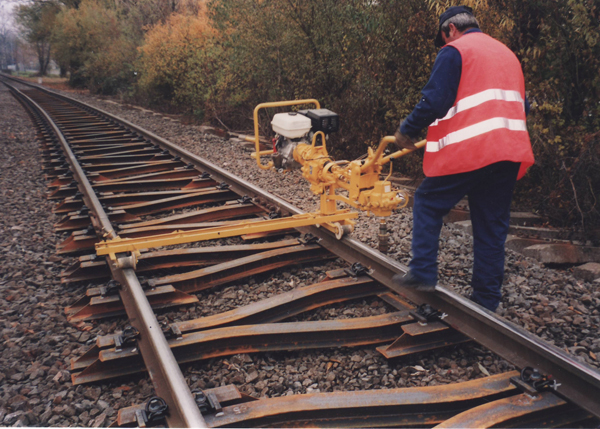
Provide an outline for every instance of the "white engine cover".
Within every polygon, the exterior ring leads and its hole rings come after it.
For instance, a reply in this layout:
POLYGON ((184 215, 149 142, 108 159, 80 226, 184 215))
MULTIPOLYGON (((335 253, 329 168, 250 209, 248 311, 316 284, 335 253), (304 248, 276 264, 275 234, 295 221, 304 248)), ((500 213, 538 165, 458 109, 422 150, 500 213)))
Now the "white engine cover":
POLYGON ((274 115, 272 122, 271 122, 273 130, 278 134, 291 139, 302 137, 310 131, 311 127, 311 119, 305 116, 294 112, 287 113, 281 113, 274 115))

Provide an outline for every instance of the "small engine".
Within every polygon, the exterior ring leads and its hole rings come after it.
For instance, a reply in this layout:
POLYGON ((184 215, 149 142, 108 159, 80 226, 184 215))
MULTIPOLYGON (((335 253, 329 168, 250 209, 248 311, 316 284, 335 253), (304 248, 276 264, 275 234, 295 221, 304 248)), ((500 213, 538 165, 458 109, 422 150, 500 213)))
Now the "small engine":
POLYGON ((339 130, 339 116, 335 113, 327 109, 312 109, 296 112, 280 113, 275 115, 271 123, 276 135, 273 141, 273 152, 272 157, 275 168, 279 170, 287 170, 298 169, 302 166, 294 159, 294 151, 297 145, 301 143, 311 145, 313 134, 321 130, 326 135, 339 130))

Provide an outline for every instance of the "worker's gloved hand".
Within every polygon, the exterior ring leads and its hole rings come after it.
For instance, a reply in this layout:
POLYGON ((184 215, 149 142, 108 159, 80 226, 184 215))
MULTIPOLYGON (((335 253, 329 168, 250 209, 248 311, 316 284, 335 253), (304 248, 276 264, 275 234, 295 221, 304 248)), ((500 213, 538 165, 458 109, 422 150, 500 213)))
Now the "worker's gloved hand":
POLYGON ((417 149, 412 138, 405 134, 402 134, 398 129, 395 134, 396 144, 400 147, 404 149, 417 149))

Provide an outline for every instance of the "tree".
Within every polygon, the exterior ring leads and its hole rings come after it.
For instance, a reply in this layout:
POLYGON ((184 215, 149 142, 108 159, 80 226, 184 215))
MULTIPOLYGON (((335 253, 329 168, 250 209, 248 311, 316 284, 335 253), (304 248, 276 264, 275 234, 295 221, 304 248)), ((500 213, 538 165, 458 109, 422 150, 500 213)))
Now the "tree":
MULTIPOLYGON (((222 74, 229 85, 221 91, 221 105, 239 113, 237 117, 248 118, 254 106, 260 101, 300 98, 318 98, 329 108, 340 114, 343 126, 338 134, 332 136, 332 151, 343 157, 362 155, 367 149, 366 145, 376 144, 381 137, 392 132, 398 123, 418 100, 420 87, 426 82, 435 53, 431 38, 435 31, 436 19, 423 0, 381 0, 377 1, 353 0, 213 0, 210 4, 214 25, 223 37, 222 74)), ((238 127, 249 125, 237 122, 238 127)))
POLYGON ((174 106, 188 105, 190 113, 202 116, 208 99, 216 83, 218 65, 213 57, 216 48, 214 44, 215 33, 206 16, 205 9, 201 8, 198 14, 173 14, 166 22, 154 25, 146 34, 143 46, 139 48, 140 56, 137 64, 141 72, 138 82, 138 92, 146 94, 146 99, 158 104, 164 104, 174 106))
POLYGON ((60 6, 56 1, 49 0, 42 2, 38 2, 27 5, 21 5, 17 10, 17 21, 23 29, 25 39, 34 46, 37 54, 39 65, 39 74, 45 76, 51 55, 51 35, 57 14, 60 10, 60 6))
POLYGON ((0 9, 0 70, 6 69, 9 64, 14 64, 15 62, 13 56, 13 46, 16 42, 16 38, 9 25, 9 20, 3 6, 0 9))

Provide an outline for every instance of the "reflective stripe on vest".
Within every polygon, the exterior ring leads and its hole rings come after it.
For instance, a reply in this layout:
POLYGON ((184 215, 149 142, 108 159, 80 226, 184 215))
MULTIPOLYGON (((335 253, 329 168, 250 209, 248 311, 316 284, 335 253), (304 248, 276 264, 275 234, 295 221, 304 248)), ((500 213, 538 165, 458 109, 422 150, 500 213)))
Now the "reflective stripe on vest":
POLYGON ((516 91, 497 89, 490 89, 465 97, 450 109, 444 118, 435 121, 429 126, 437 126, 440 121, 448 120, 460 112, 470 109, 488 101, 499 100, 513 102, 522 102, 524 111, 524 101, 520 93, 516 91))
POLYGON ((524 104, 524 80, 519 61, 509 49, 498 41, 482 33, 469 33, 448 44, 459 51, 462 61, 461 77, 454 104, 444 116, 431 124, 427 134, 427 142, 423 164, 424 174, 429 177, 461 173, 475 170, 500 161, 509 161, 521 163, 520 178, 524 173, 526 168, 534 163, 533 155, 527 131, 524 104))
POLYGON ((459 143, 465 140, 496 130, 504 128, 513 131, 527 131, 526 124, 524 120, 517 120, 499 117, 486 120, 464 128, 455 132, 451 132, 439 141, 427 141, 426 151, 431 152, 437 152, 447 146, 453 144, 459 143))

